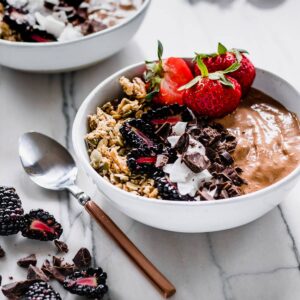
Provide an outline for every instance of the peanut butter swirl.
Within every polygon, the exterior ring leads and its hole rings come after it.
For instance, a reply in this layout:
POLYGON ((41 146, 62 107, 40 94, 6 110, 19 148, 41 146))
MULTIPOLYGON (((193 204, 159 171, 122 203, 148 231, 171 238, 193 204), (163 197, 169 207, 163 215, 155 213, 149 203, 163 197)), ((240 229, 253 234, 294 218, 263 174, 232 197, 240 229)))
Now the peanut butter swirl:
POLYGON ((299 119, 295 114, 290 112, 283 106, 275 100, 263 93, 253 88, 245 99, 244 99, 235 112, 217 121, 234 134, 237 138, 238 144, 233 155, 236 165, 243 169, 242 177, 249 183, 241 188, 245 194, 259 190, 272 184, 286 176, 290 173, 298 166, 300 158, 300 132, 299 119))

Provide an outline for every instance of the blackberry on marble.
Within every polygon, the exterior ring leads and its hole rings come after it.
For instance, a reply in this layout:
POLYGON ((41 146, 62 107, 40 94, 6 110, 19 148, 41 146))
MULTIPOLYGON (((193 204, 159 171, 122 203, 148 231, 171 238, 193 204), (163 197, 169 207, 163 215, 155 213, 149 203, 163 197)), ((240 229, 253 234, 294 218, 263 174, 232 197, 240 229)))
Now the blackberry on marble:
POLYGON ((63 284, 64 288, 73 294, 76 294, 81 296, 85 296, 88 298, 95 298, 100 299, 107 293, 108 289, 106 284, 107 274, 100 268, 88 268, 87 270, 81 271, 77 271, 70 275, 66 277, 63 284))
POLYGON ((1 186, 0 189, 0 235, 4 236, 16 234, 20 231, 24 224, 23 215, 24 211, 23 210, 21 201, 14 188, 10 187, 5 187, 1 186))
POLYGON ((61 235, 63 231, 61 224, 57 222, 53 215, 50 214, 42 209, 38 209, 36 210, 32 210, 27 214, 24 215, 24 226, 22 229, 22 235, 25 237, 42 241, 48 241, 58 239, 61 235))
POLYGON ((62 299, 59 293, 55 292, 53 288, 48 284, 45 282, 41 281, 33 283, 29 288, 23 297, 21 297, 21 300, 60 300, 62 299))

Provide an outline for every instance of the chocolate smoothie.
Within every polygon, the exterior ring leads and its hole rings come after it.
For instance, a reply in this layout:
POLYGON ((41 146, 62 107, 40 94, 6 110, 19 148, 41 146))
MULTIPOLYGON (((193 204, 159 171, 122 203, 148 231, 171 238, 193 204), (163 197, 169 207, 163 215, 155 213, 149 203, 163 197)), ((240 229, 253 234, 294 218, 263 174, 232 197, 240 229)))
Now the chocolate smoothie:
POLYGON ((242 177, 246 180, 248 184, 243 185, 242 189, 244 193, 254 192, 272 184, 286 176, 294 170, 298 166, 300 158, 300 131, 299 120, 295 114, 290 112, 283 106, 275 100, 263 93, 255 89, 251 89, 250 93, 241 103, 235 112, 218 120, 221 124, 236 136, 238 144, 233 155, 236 165, 243 169, 242 177))

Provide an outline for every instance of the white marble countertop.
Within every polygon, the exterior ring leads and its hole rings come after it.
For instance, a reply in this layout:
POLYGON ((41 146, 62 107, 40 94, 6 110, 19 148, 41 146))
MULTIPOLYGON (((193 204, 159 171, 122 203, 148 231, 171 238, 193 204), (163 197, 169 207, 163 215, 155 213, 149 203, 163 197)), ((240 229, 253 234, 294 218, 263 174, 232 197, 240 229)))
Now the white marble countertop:
MULTIPOLYGON (((153 300, 162 298, 139 271, 107 235, 92 221, 75 201, 65 193, 46 192, 33 184, 24 173, 19 162, 17 151, 18 137, 25 131, 36 130, 50 135, 71 149, 70 134, 73 119, 79 105, 92 88, 110 74, 127 65, 148 58, 154 58, 157 38, 165 44, 165 55, 189 56, 197 49, 213 51, 219 40, 226 45, 248 49, 255 64, 278 74, 300 89, 298 70, 300 66, 298 52, 300 45, 299 35, 300 21, 300 0, 153 0, 149 13, 137 34, 124 50, 107 60, 90 68, 75 72, 56 75, 43 75, 31 74, 0 68, 0 135, 1 139, 0 156, 0 185, 11 185, 16 187, 26 209, 42 207, 52 212, 63 225, 64 233, 62 237, 70 247, 69 258, 83 245, 93 252, 95 264, 101 266, 108 272, 110 290, 108 300, 153 300)), ((270 300, 291 300, 300 299, 300 218, 299 185, 282 205, 257 221, 236 229, 208 234, 179 234, 157 230, 135 222, 117 211, 99 194, 86 176, 81 171, 78 184, 103 204, 104 209, 140 248, 177 287, 177 293, 172 299, 247 300, 257 299, 270 300)), ((10 282, 9 276, 19 279, 24 278, 26 272, 16 265, 16 259, 31 253, 38 253, 41 261, 48 253, 55 254, 54 244, 26 240, 19 236, 0 238, 0 244, 7 252, 7 258, 0 260, 0 271, 4 284, 10 282)), ((61 292, 63 299, 77 299, 56 286, 61 292)), ((5 299, 1 293, 0 299, 5 299)))

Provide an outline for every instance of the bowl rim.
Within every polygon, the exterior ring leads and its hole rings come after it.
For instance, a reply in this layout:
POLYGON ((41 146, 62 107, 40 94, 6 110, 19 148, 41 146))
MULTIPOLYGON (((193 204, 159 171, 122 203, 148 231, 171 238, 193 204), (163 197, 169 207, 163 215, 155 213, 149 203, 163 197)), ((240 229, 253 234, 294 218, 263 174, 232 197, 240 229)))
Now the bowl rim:
POLYGON ((62 41, 45 42, 39 43, 29 42, 25 42, 9 41, 2 39, 0 39, 0 45, 2 44, 4 45, 13 47, 36 48, 53 47, 73 44, 78 43, 104 35, 108 34, 119 29, 119 28, 131 23, 132 22, 148 8, 152 0, 144 0, 144 1, 142 5, 133 15, 116 25, 98 32, 92 33, 74 40, 60 42, 62 41))
MULTIPOLYGON (((260 197, 276 189, 281 187, 286 183, 296 178, 300 173, 300 164, 288 175, 276 182, 260 190, 247 194, 230 198, 211 201, 188 201, 170 200, 149 198, 133 194, 117 187, 103 178, 90 164, 84 157, 87 153, 83 151, 82 144, 84 141, 83 137, 79 137, 79 129, 84 122, 84 118, 88 118, 85 114, 86 109, 89 107, 89 103, 92 102, 96 95, 104 86, 117 77, 123 75, 123 73, 142 66, 146 62, 139 62, 126 67, 114 73, 98 84, 88 95, 82 103, 78 110, 73 124, 72 133, 72 141, 76 157, 84 169, 86 173, 91 175, 94 182, 98 180, 109 189, 112 189, 117 192, 121 193, 131 201, 141 201, 147 204, 161 205, 178 206, 205 206, 229 204, 247 200, 250 201, 257 197, 260 197)), ((257 71, 264 73, 284 83, 297 94, 300 99, 300 94, 298 90, 287 81, 271 72, 261 68, 256 67, 257 71)), ((184 57, 184 58, 189 60, 192 58, 184 57)))

